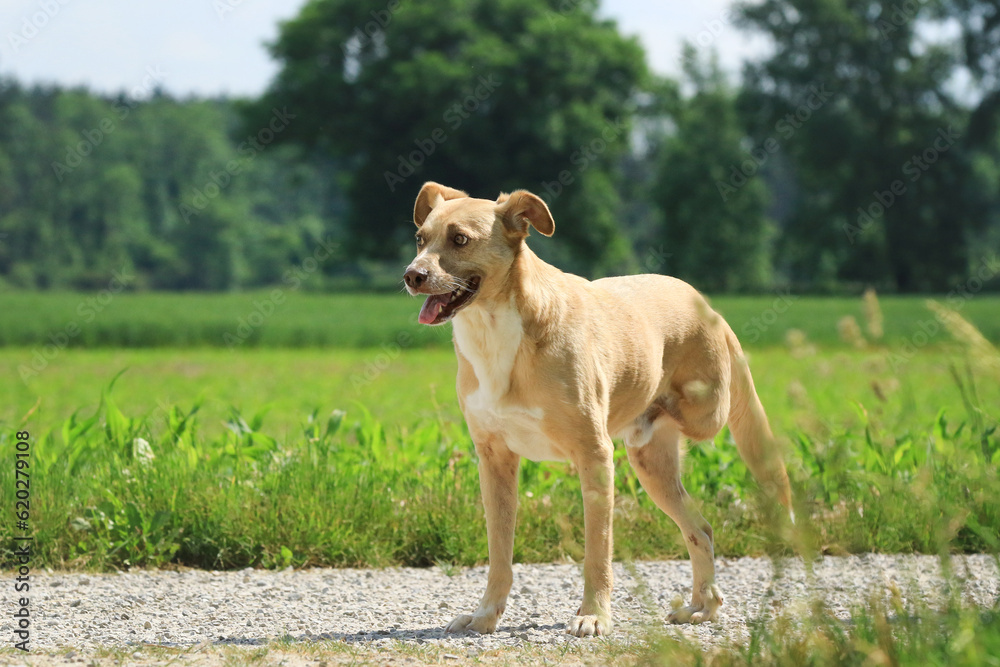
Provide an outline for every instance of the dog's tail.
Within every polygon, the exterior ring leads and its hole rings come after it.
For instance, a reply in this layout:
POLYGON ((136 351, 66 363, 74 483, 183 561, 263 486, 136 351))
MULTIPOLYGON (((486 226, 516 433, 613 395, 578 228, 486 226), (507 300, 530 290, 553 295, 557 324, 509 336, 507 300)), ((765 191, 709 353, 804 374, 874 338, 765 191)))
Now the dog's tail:
POLYGON ((786 469, 781 454, 781 449, 773 434, 764 410, 756 391, 746 358, 734 333, 730 329, 727 333, 732 365, 730 392, 730 411, 728 423, 741 457, 764 490, 788 509, 794 523, 794 515, 791 505, 791 493, 786 469))

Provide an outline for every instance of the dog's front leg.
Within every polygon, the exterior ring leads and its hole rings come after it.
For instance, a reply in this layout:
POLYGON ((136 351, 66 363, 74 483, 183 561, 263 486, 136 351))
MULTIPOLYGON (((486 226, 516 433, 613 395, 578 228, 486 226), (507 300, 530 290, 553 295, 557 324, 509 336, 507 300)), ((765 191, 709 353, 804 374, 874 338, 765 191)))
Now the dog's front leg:
POLYGON ((478 608, 472 615, 459 615, 445 629, 449 632, 472 630, 485 634, 494 632, 498 622, 505 609, 506 601, 512 585, 512 566, 514 531, 517 503, 517 477, 520 457, 509 450, 503 443, 491 438, 476 438, 476 447, 479 458, 479 471, 481 491, 486 515, 489 558, 489 572, 486 590, 478 608))
POLYGON ((609 635, 613 626, 610 607, 613 583, 612 560, 613 532, 613 500, 614 496, 613 473, 613 445, 609 437, 584 448, 575 460, 580 475, 584 504, 585 536, 584 583, 584 599, 577 613, 568 623, 567 632, 576 636, 609 635))

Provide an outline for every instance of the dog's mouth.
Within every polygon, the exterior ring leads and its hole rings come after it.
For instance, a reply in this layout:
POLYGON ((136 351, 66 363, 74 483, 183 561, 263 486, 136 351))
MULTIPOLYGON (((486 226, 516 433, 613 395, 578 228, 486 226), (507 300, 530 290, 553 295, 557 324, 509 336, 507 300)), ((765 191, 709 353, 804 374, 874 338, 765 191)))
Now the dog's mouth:
POLYGON ((447 322, 462 308, 470 303, 477 293, 480 283, 480 277, 476 276, 468 280, 451 292, 429 295, 421 308, 418 319, 421 324, 430 325, 438 325, 447 322))

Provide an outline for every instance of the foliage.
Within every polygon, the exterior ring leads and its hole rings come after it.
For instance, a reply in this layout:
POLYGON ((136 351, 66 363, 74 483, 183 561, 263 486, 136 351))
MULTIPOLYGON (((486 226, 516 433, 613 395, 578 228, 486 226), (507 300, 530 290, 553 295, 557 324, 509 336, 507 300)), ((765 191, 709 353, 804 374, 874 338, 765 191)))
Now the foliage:
POLYGON ((84 91, 42 88, 24 89, 13 81, 0 81, 0 281, 22 288, 133 289, 150 288, 218 290, 282 282, 283 272, 312 255, 317 244, 336 233, 329 221, 337 203, 337 192, 329 190, 332 168, 324 162, 307 159, 289 148, 269 145, 248 137, 229 138, 237 118, 232 101, 175 99, 159 93, 144 101, 123 95, 107 99, 84 91))
POLYGON ((996 141, 997 132, 1000 127, 1000 3, 995 0, 940 0, 929 4, 935 18, 952 20, 960 26, 959 44, 956 48, 956 56, 976 85, 978 99, 968 123, 968 139, 970 144, 984 146, 996 141))
POLYGON ((595 0, 435 0, 423 3, 392 1, 374 10, 343 0, 314 0, 282 27, 272 50, 281 68, 267 93, 257 100, 175 99, 156 89, 112 96, 0 80, 0 288, 230 290, 273 285, 329 290, 394 285, 409 253, 412 198, 423 180, 436 179, 485 197, 523 187, 546 197, 559 229, 554 239, 533 239, 533 249, 562 268, 589 276, 642 270, 675 273, 710 291, 759 291, 789 284, 797 291, 861 292, 868 284, 886 292, 946 291, 974 280, 996 289, 995 253, 1000 245, 1000 84, 996 72, 1000 25, 997 0, 942 0, 908 3, 889 0, 765 0, 741 5, 738 15, 746 31, 771 41, 772 52, 747 63, 737 88, 689 49, 682 81, 651 77, 640 46, 598 15, 595 0))
MULTIPOLYGON (((707 653, 696 645, 678 642, 654 635, 648 649, 637 662, 641 665, 695 665, 707 667, 833 665, 868 665, 962 666, 994 665, 1000 648, 1000 607, 983 609, 966 606, 954 593, 938 606, 921 601, 922 590, 908 591, 910 600, 904 602, 902 592, 894 585, 888 594, 873 593, 868 600, 851 611, 851 619, 843 620, 820 599, 812 599, 805 614, 782 612, 773 619, 760 617, 751 621, 751 635, 747 643, 732 641, 707 653)), ((960 577, 950 576, 947 583, 957 592, 963 583, 960 577)))
MULTIPOLYGON (((943 24, 963 16, 972 6, 954 7, 945 17, 934 11, 935 3, 900 3, 889 0, 840 0, 818 3, 795 0, 767 0, 742 5, 739 13, 746 28, 767 36, 776 47, 770 58, 746 65, 741 106, 759 144, 770 138, 780 141, 782 158, 769 161, 775 169, 782 163, 794 179, 779 251, 794 282, 819 288, 838 282, 870 283, 889 290, 924 291, 961 279, 979 254, 973 245, 997 212, 998 188, 980 166, 997 162, 997 136, 970 136, 968 103, 949 84, 960 72, 955 46, 944 37, 935 41, 927 35, 951 33, 943 24)), ((995 117, 998 109, 981 111, 995 117)))
POLYGON ((664 272, 690 282, 709 292, 759 291, 773 284, 771 250, 772 223, 766 217, 768 194, 764 181, 745 178, 730 186, 730 175, 746 158, 740 147, 744 137, 734 98, 716 61, 701 64, 693 47, 687 47, 684 56, 685 76, 694 91, 689 98, 676 105, 672 118, 677 128, 662 144, 657 181, 653 196, 664 215, 662 238, 670 254, 664 272), (709 183, 716 188, 703 187, 709 183))
POLYGON ((352 164, 349 192, 352 208, 349 220, 356 251, 391 258, 411 235, 404 222, 411 218, 413 199, 422 182, 433 179, 483 197, 496 197, 500 190, 523 188, 545 195, 554 213, 561 242, 555 255, 567 269, 600 274, 621 266, 630 252, 616 221, 620 206, 614 162, 627 149, 635 96, 647 79, 644 55, 636 39, 622 37, 612 22, 598 19, 595 1, 529 0, 437 0, 419 3, 395 1, 376 11, 350 0, 312 0, 294 20, 285 23, 272 49, 282 68, 270 90, 249 116, 249 126, 257 126, 273 106, 286 107, 302 118, 280 139, 321 146, 352 164))

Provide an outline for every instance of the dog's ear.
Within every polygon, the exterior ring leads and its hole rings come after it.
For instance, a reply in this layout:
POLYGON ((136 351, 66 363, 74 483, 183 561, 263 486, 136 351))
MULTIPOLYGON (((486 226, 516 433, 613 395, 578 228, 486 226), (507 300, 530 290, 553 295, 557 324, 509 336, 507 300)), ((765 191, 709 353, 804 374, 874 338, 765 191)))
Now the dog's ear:
POLYGON ((417 227, 421 227, 432 209, 447 200, 469 197, 467 193, 433 182, 427 182, 422 187, 416 199, 414 210, 414 222, 417 227))
POLYGON ((545 202, 539 197, 525 190, 517 190, 509 195, 501 194, 497 201, 497 213, 501 218, 506 228, 513 233, 527 235, 529 224, 542 234, 549 237, 554 233, 555 225, 551 214, 545 202))

